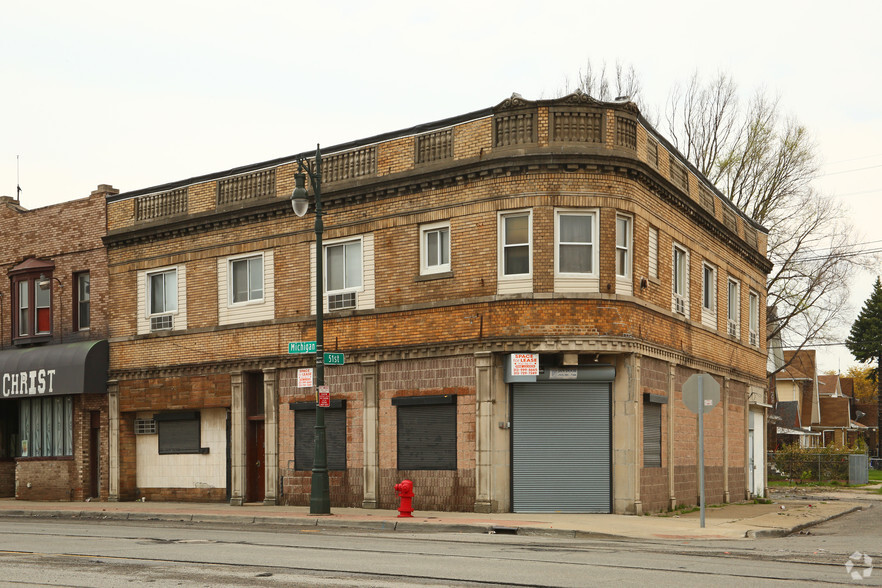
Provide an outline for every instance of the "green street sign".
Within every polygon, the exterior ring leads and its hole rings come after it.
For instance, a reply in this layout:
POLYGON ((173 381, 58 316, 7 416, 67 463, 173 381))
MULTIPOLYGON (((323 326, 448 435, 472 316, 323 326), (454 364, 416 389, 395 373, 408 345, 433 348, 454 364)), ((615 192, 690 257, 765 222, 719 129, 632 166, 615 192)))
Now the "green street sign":
POLYGON ((327 353, 327 352, 323 354, 324 364, 327 365, 344 365, 345 362, 343 353, 327 353))
POLYGON ((315 353, 317 349, 317 345, 315 341, 309 342, 289 342, 288 349, 288 354, 294 354, 315 353))

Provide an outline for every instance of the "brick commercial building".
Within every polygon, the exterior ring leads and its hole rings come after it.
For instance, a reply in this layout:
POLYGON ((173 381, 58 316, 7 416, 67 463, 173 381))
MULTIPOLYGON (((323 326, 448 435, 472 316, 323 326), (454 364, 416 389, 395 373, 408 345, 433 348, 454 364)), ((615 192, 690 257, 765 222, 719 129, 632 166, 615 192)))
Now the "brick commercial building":
POLYGON ((0 280, 0 496, 32 500, 82 500, 90 497, 109 498, 108 474, 109 412, 106 383, 108 366, 107 283, 107 260, 102 238, 105 228, 105 196, 116 193, 110 186, 99 186, 90 197, 28 211, 10 196, 0 197, 0 271, 5 279, 0 280))
MULTIPOLYGON (((332 399, 326 417, 332 506, 396 507, 394 484, 407 477, 415 482, 415 509, 640 513, 697 502, 697 416, 682 403, 682 384, 694 373, 709 372, 721 387, 720 403, 705 416, 707 501, 723 502, 762 492, 762 473, 766 375, 765 323, 766 231, 734 208, 655 131, 629 102, 601 103, 579 93, 536 103, 515 95, 493 108, 325 149, 323 163, 325 351, 344 352, 346 364, 324 368, 332 399)), ((298 219, 290 210, 297 156, 107 197, 111 343, 110 392, 118 401, 119 419, 113 421, 112 498, 308 504, 315 413, 311 355, 289 353, 289 344, 314 341, 316 252, 313 214, 298 219)))

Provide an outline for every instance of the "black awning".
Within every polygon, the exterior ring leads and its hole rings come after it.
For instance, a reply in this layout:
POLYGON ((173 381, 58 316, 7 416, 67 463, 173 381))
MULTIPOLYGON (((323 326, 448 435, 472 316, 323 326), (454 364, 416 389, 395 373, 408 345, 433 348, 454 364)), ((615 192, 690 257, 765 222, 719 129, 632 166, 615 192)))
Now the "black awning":
POLYGON ((106 340, 82 342, 17 349, 0 352, 0 399, 11 399, 25 397, 93 393, 106 393, 106 387, 109 359, 109 346, 106 340))

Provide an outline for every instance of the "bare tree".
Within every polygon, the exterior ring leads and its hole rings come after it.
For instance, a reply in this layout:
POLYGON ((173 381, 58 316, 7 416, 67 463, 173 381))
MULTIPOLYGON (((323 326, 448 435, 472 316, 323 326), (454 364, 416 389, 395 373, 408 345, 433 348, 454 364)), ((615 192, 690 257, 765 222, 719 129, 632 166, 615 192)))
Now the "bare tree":
MULTIPOLYGON (((819 169, 818 148, 807 129, 794 118, 782 116, 779 99, 759 88, 747 102, 742 102, 737 84, 729 74, 719 73, 705 81, 697 72, 683 85, 676 85, 671 91, 663 114, 667 137, 676 148, 742 211, 769 230, 767 256, 775 265, 767 280, 768 306, 776 307, 777 320, 767 322, 767 342, 779 335, 784 346, 797 349, 834 340, 836 331, 845 325, 842 320, 848 299, 848 276, 865 261, 859 254, 845 208, 812 187, 819 169)), ((603 62, 598 70, 589 62, 578 74, 578 88, 598 99, 608 100, 617 95, 629 95, 646 116, 647 109, 642 102, 642 87, 634 68, 617 64, 611 75, 603 62)), ((568 81, 565 91, 572 91, 568 81)))
POLYGON ((600 64, 599 68, 595 67, 589 59, 583 69, 579 69, 575 84, 566 76, 563 88, 558 92, 559 96, 571 93, 578 89, 595 99, 603 101, 611 101, 617 98, 626 97, 644 111, 641 82, 638 75, 633 66, 626 66, 617 61, 611 72, 605 61, 600 64))
POLYGON ((744 108, 739 100, 737 86, 729 74, 719 74, 705 83, 696 73, 682 90, 678 87, 671 93, 666 109, 667 130, 675 146, 739 208, 770 231, 766 255, 775 265, 767 281, 768 305, 777 308, 777 321, 767 324, 767 341, 779 333, 785 346, 800 349, 808 345, 833 341, 836 330, 844 326, 842 319, 848 300, 848 276, 860 262, 846 210, 836 202, 816 191, 811 185, 819 169, 817 147, 806 128, 795 119, 782 117, 778 100, 762 89, 756 92, 744 108))

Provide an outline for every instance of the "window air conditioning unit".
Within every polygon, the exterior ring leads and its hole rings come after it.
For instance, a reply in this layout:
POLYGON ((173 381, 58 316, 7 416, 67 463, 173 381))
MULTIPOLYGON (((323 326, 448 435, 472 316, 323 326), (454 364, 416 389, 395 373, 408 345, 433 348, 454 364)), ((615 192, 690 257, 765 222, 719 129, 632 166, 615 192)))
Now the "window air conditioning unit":
POLYGON ((758 336, 756 332, 750 332, 749 335, 749 341, 750 345, 754 346, 758 346, 758 336))
POLYGON ((156 426, 156 421, 152 419, 135 419, 135 435, 148 435, 157 433, 156 426))
POLYGON ((733 337, 737 337, 737 325, 734 321, 729 321, 728 323, 728 327, 727 331, 729 335, 733 337))
POLYGON ((165 315, 162 315, 150 317, 150 331, 156 331, 169 330, 173 329, 173 316, 169 314, 165 315))
POLYGON ((346 292, 340 294, 330 295, 327 297, 328 305, 328 310, 331 311, 351 309, 355 309, 357 306, 357 298, 355 292, 346 292))
POLYGON ((684 314, 685 316, 685 300, 682 298, 676 298, 675 301, 675 309, 677 313, 684 314))

